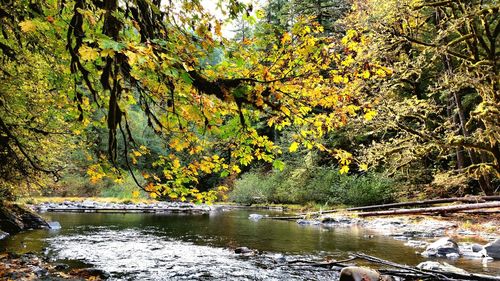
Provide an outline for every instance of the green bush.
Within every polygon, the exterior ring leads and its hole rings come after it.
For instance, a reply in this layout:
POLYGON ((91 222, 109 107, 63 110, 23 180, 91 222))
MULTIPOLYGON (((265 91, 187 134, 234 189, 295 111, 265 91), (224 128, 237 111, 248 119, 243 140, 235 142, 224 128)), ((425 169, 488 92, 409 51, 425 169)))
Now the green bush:
POLYGON ((244 174, 240 179, 236 181, 235 186, 229 197, 234 202, 244 204, 263 203, 281 203, 304 204, 310 202, 326 204, 341 204, 357 206, 386 203, 394 200, 394 182, 380 174, 372 173, 361 175, 340 175, 337 168, 327 167, 307 167, 289 165, 282 171, 263 172, 256 170, 244 174))
POLYGON ((343 175, 339 177, 340 180, 337 185, 333 187, 334 192, 342 204, 357 206, 362 206, 387 203, 394 201, 394 197, 395 191, 394 186, 394 182, 390 179, 379 174, 371 173, 366 175, 352 176, 343 175))
POLYGON ((256 173, 245 173, 240 179, 236 181, 235 186, 233 190, 229 195, 229 199, 234 202, 247 205, 257 203, 267 203, 271 201, 272 195, 274 192, 273 187, 270 183, 270 181, 266 179, 265 175, 263 175, 256 173))

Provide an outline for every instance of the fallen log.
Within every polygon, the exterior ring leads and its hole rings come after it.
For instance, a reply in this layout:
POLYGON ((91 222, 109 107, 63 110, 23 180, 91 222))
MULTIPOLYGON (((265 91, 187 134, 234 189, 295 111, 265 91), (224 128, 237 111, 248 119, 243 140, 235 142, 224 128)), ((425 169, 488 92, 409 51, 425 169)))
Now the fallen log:
POLYGON ((301 213, 298 215, 304 215, 302 216, 309 215, 320 215, 322 214, 335 213, 340 211, 335 209, 333 210, 326 210, 313 212, 305 213, 301 213))
MULTIPOLYGON (((364 210, 383 209, 387 209, 399 207, 408 207, 415 206, 432 205, 446 203, 460 202, 477 203, 482 203, 488 201, 500 201, 500 196, 468 196, 464 197, 460 197, 446 198, 423 200, 407 202, 403 202, 383 204, 358 207, 354 207, 345 209, 347 211, 359 211, 364 210)), ((314 212, 306 213, 302 213, 299 215, 318 215, 338 212, 341 210, 333 209, 331 210, 326 210, 314 212)))
POLYGON ((381 211, 362 212, 356 214, 361 217, 374 216, 398 215, 407 214, 413 214, 436 213, 444 213, 468 210, 496 208, 500 207, 500 200, 495 202, 483 203, 470 204, 466 204, 446 206, 434 207, 423 208, 405 209, 401 209, 381 211))
POLYGON ((404 207, 426 205, 431 205, 444 203, 463 202, 475 203, 479 203, 487 201, 500 201, 500 196, 466 196, 468 197, 463 197, 445 198, 424 200, 407 202, 392 203, 388 204, 375 205, 359 207, 355 207, 346 209, 348 211, 373 210, 371 209, 387 209, 397 207, 404 207))

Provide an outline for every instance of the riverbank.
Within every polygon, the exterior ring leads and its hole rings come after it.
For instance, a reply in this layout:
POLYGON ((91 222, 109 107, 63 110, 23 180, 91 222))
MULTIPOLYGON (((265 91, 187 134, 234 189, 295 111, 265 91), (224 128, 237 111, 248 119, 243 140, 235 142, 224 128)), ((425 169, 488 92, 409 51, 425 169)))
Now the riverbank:
MULTIPOLYGON (((447 217, 411 216, 395 216, 380 218, 359 218, 354 215, 342 214, 329 214, 327 215, 320 215, 315 218, 295 220, 299 225, 329 228, 359 227, 371 230, 378 235, 388 236, 401 241, 405 241, 405 246, 415 248, 415 253, 427 259, 443 258, 453 262, 459 259, 475 259, 481 261, 483 268, 487 268, 489 263, 500 261, 500 216, 496 215, 485 216, 447 217)), ((252 215, 248 218, 254 220, 259 218, 252 215)), ((368 234, 367 239, 373 238, 368 234)))
POLYGON ((28 254, 18 255, 11 253, 0 253, 0 280, 17 280, 21 281, 42 280, 49 280, 53 281, 62 280, 70 280, 74 281, 87 280, 98 281, 107 279, 110 276, 99 270, 89 268, 75 269, 69 269, 68 265, 48 262, 34 254, 28 254))

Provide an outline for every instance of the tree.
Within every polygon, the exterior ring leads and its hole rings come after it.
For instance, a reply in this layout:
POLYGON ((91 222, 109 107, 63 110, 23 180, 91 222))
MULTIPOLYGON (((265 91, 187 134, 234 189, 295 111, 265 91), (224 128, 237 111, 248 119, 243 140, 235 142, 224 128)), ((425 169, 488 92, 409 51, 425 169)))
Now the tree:
MULTIPOLYGON (((13 18, 27 36, 34 38, 31 44, 36 52, 48 41, 53 45, 54 55, 63 65, 68 59, 70 72, 58 73, 66 86, 68 97, 74 97, 81 127, 77 133, 89 132, 89 127, 107 125, 107 158, 110 163, 89 169, 89 176, 99 178, 105 170, 120 170, 120 164, 131 172, 135 162, 151 152, 149 147, 138 145, 130 127, 132 111, 140 110, 150 128, 168 144, 169 149, 152 162, 152 169, 161 173, 134 175, 136 182, 154 197, 188 199, 210 199, 210 193, 203 194, 196 188, 201 174, 217 173, 223 176, 236 173, 255 159, 272 162, 278 167, 282 165, 276 158, 282 150, 266 136, 258 133, 254 126, 263 120, 278 130, 291 126, 298 128, 289 150, 296 151, 301 144, 308 148, 318 147, 338 158, 345 172, 352 160, 349 153, 327 148, 316 142, 318 138, 346 123, 347 119, 361 111, 369 112, 368 105, 352 104, 350 97, 356 94, 353 88, 346 86, 351 79, 362 77, 354 70, 353 57, 336 55, 330 41, 317 35, 323 32, 322 26, 307 19, 298 19, 291 29, 278 38, 265 37, 248 40, 242 44, 231 42, 222 37, 220 23, 204 10, 198 1, 180 1, 164 6, 158 1, 135 0, 122 3, 116 0, 95 1, 76 0, 72 1, 31 1, 40 8, 36 14, 19 14, 17 9, 3 9, 6 18, 13 18), (211 64, 214 52, 222 52, 222 60, 211 64), (99 118, 104 111, 105 120, 99 118), (39 28, 40 21, 46 23, 39 28)), ((223 8, 229 16, 236 16, 247 8, 235 1, 228 1, 223 8)), ((355 37, 351 34, 346 43, 355 37)), ((8 57, 4 49, 3 56, 8 57)))
POLYGON ((0 71, 0 197, 9 197, 15 194, 23 194, 38 187, 48 177, 57 180, 61 169, 65 166, 64 158, 75 145, 77 140, 73 137, 72 129, 76 130, 80 126, 71 122, 77 119, 77 111, 71 104, 70 97, 73 90, 67 88, 71 83, 70 76, 64 75, 67 56, 52 56, 53 52, 62 52, 65 48, 58 42, 44 40, 48 37, 53 38, 55 34, 54 30, 61 27, 47 18, 43 18, 40 5, 23 1, 6 1, 0 7, 1 34, 0 39, 0 58, 2 62, 0 71), (23 18, 35 17, 37 21, 23 22, 23 18), (35 31, 40 29, 44 34, 35 31))
POLYGON ((422 161, 436 179, 445 178, 448 183, 454 181, 449 178, 463 179, 466 185, 469 177, 476 178, 482 191, 487 194, 495 192, 492 180, 500 176, 498 136, 498 119, 498 35, 499 25, 498 14, 498 4, 494 1, 383 1, 357 1, 356 12, 352 14, 351 23, 355 22, 360 30, 371 34, 377 41, 372 56, 381 58, 394 69, 394 75, 380 86, 379 94, 374 98, 383 101, 379 109, 378 130, 384 134, 377 144, 368 151, 373 163, 387 163, 396 171, 412 165, 416 161, 422 161))

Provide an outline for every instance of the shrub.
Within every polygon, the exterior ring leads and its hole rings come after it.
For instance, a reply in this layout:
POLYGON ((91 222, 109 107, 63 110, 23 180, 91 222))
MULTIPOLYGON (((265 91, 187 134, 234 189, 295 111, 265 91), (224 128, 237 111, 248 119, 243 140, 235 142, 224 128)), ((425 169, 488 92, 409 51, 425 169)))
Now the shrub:
POLYGON ((270 200, 274 191, 272 185, 266 180, 264 175, 261 175, 257 173, 245 173, 241 178, 236 181, 235 186, 233 190, 229 195, 230 200, 234 202, 247 205, 257 203, 268 203, 270 200))
POLYGON ((333 189, 341 203, 349 205, 360 206, 389 203, 388 202, 394 201, 395 188, 394 190, 394 182, 390 179, 380 174, 370 173, 370 174, 355 176, 350 176, 344 175, 339 177, 338 185, 334 186, 333 189))

